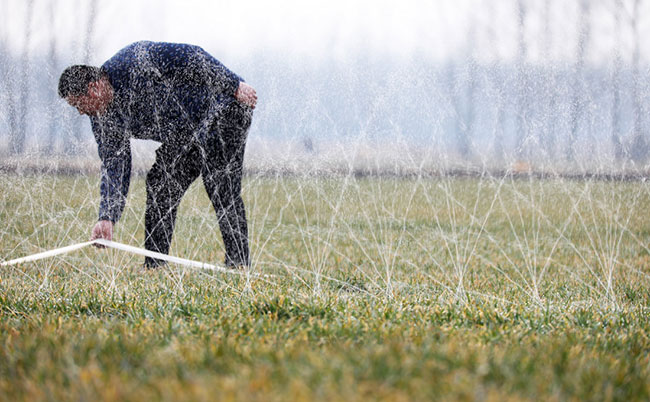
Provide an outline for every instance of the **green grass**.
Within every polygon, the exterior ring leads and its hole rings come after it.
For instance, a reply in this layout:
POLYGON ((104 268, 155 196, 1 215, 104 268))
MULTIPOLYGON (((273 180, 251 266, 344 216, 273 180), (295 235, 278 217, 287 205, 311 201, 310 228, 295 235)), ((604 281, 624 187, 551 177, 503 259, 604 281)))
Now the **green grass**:
MULTIPOLYGON (((288 400, 417 400, 444 399, 647 400, 650 396, 650 223, 646 217, 650 204, 650 187, 644 182, 619 183, 590 181, 435 178, 419 179, 388 179, 247 177, 244 192, 249 218, 253 257, 252 276, 228 275, 173 266, 157 272, 140 271, 141 258, 112 250, 84 249, 59 257, 0 270, 0 400, 210 400, 219 399, 288 400)), ((18 177, 0 175, 0 257, 9 259, 86 240, 97 213, 97 178, 49 176, 18 177)), ((223 250, 216 220, 200 183, 194 184, 182 202, 171 254, 213 263, 222 262, 223 250)), ((116 240, 141 247, 143 235, 144 182, 135 179, 123 218, 117 227, 116 240)))

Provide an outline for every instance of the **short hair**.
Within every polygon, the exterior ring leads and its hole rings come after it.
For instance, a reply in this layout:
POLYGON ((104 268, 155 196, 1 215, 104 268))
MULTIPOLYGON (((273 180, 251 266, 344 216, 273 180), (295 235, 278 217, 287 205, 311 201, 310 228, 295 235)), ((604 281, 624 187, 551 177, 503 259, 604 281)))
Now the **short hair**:
POLYGON ((71 95, 75 96, 82 95, 87 93, 89 83, 100 80, 104 74, 101 68, 87 65, 74 65, 65 69, 59 78, 58 93, 61 98, 65 98, 71 95))

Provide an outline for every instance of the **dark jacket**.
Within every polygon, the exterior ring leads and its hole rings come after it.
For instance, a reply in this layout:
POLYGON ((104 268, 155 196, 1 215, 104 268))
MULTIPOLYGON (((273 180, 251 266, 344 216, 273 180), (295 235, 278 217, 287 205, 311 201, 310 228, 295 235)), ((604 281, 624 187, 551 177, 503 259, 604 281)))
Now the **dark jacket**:
POLYGON ((130 138, 154 140, 163 143, 172 141, 181 142, 188 141, 199 132, 201 127, 223 107, 234 101, 234 94, 242 79, 198 46, 193 45, 142 41, 127 46, 102 65, 101 69, 107 76, 114 90, 114 99, 104 115, 91 117, 91 126, 98 145, 98 152, 102 163, 99 220, 118 221, 122 213, 129 187, 131 171, 130 138))

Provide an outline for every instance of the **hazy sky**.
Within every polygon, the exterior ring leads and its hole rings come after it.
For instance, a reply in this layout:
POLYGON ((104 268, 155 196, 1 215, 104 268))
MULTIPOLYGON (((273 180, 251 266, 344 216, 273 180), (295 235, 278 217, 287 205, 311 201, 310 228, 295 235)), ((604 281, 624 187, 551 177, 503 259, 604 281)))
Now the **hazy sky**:
MULTIPOLYGON (((434 60, 472 53, 479 59, 515 59, 517 52, 517 0, 281 0, 275 1, 253 0, 184 0, 97 0, 95 24, 92 31, 93 47, 90 56, 92 62, 98 63, 108 58, 122 47, 136 40, 146 39, 196 43, 216 54, 239 58, 253 53, 270 52, 320 61, 346 57, 357 52, 370 52, 399 57, 408 57, 416 53, 434 60)), ((526 31, 527 58, 535 62, 543 59, 570 60, 576 49, 577 28, 580 13, 579 0, 551 0, 549 10, 545 9, 546 0, 524 0, 527 5, 526 31)), ((83 58, 83 46, 91 0, 32 0, 34 4, 29 48, 32 53, 49 51, 52 37, 56 39, 57 52, 76 58, 83 58)), ((591 23, 588 60, 598 62, 611 58, 615 37, 614 22, 615 0, 595 0, 591 3, 591 23)), ((27 24, 27 0, 0 0, 0 38, 18 53, 24 48, 27 24)), ((623 27, 621 52, 625 55, 631 53, 630 15, 632 0, 623 0, 628 5, 622 14, 623 27)), ((640 10, 639 36, 644 39, 650 35, 650 1, 646 0, 640 10)), ((650 41, 643 41, 642 58, 650 52, 650 41)))

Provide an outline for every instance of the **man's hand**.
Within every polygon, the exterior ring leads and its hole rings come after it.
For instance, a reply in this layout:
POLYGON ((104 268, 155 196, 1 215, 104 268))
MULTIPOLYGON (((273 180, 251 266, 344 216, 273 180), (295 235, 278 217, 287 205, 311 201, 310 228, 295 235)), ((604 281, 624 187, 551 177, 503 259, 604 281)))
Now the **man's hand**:
MULTIPOLYGON (((92 230, 91 236, 91 240, 102 239, 111 241, 113 233, 113 222, 106 220, 99 220, 95 225, 92 230)), ((99 245, 95 244, 96 247, 103 248, 104 246, 99 245)))
POLYGON ((257 97, 255 89, 251 86, 243 82, 240 82, 239 86, 235 93, 235 98, 240 102, 248 106, 252 109, 254 109, 257 101, 257 97))

